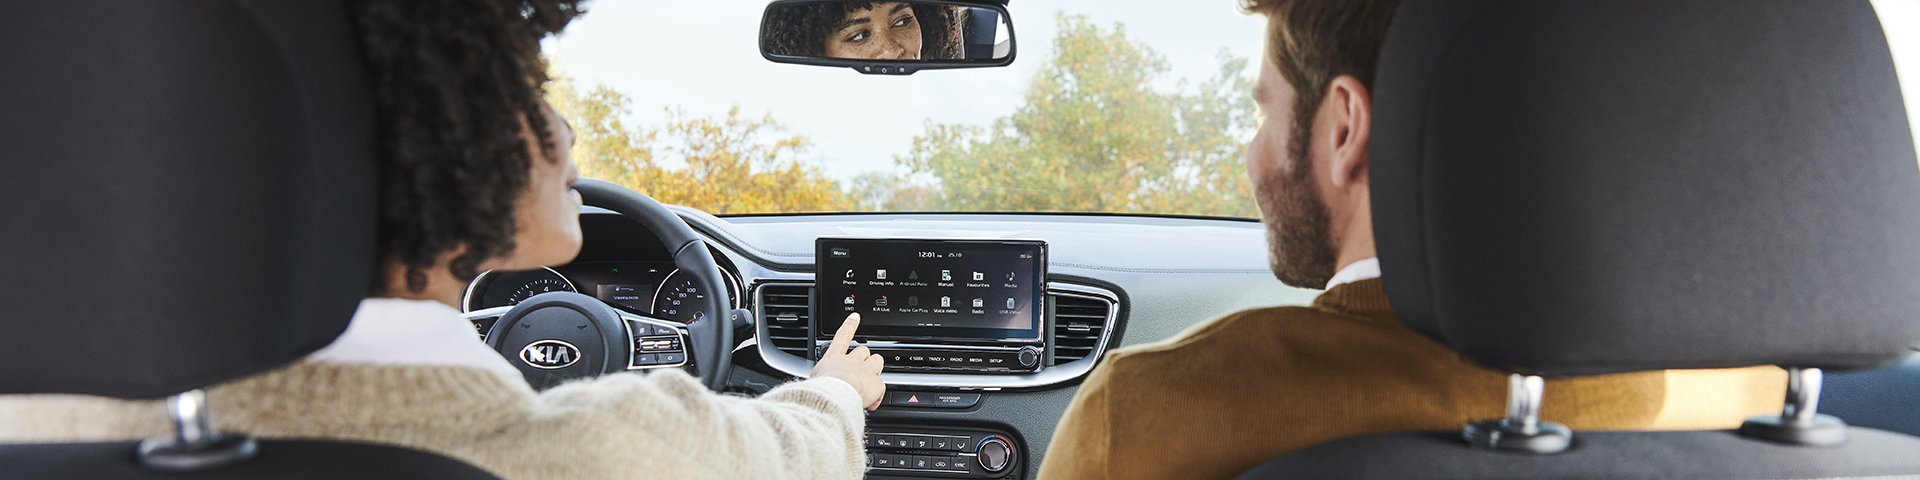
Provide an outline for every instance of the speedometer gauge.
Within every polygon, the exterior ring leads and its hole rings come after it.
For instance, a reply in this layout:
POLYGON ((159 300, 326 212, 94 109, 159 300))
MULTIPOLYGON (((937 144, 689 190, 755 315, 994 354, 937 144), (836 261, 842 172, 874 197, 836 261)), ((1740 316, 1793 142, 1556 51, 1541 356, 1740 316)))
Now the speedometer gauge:
POLYGON ((708 295, 696 285, 693 276, 676 271, 667 278, 656 293, 653 305, 653 315, 659 318, 685 323, 689 322, 693 319, 708 295))

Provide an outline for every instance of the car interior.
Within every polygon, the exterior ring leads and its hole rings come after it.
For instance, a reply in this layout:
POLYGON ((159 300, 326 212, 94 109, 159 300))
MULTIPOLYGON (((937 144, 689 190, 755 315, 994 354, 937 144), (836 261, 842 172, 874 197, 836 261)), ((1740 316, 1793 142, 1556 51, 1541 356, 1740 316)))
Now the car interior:
MULTIPOLYGON (((1384 282, 1402 321, 1481 364, 1513 373, 1506 416, 1442 432, 1392 432, 1349 438, 1279 456, 1241 478, 1920 478, 1920 318, 1920 168, 1889 46, 1869 1, 1405 1, 1399 6, 1379 64, 1372 150, 1374 215, 1384 282), (1569 431, 1538 410, 1544 378, 1664 369, 1781 365, 1791 381, 1780 415, 1756 417, 1734 431, 1569 431)), ((0 292, 8 292, 0 394, 66 393, 168 401, 176 436, 115 442, 0 444, 0 478, 496 478, 484 470, 429 451, 329 440, 257 438, 217 430, 198 389, 294 363, 340 335, 374 275, 374 121, 352 28, 338 1, 74 1, 1 4, 0 145, 0 292)), ((865 316, 858 342, 885 358, 886 398, 867 418, 868 478, 1033 479, 1076 388, 1110 350, 1163 340, 1206 320, 1247 308, 1307 304, 1319 291, 1282 286, 1267 267, 1267 231, 1257 219, 1077 212, 933 212, 728 214, 663 203, 611 180, 581 179, 583 248, 572 262, 534 270, 482 272, 467 288, 460 307, 478 335, 540 389, 578 378, 684 368, 716 392, 751 397, 807 375, 847 312, 865 316)), ((926 2, 974 11, 955 58, 918 60, 812 57, 761 50, 764 60, 910 79, 937 69, 1006 67, 1019 57, 1005 0, 926 2)), ((765 12, 821 2, 777 0, 765 12)))

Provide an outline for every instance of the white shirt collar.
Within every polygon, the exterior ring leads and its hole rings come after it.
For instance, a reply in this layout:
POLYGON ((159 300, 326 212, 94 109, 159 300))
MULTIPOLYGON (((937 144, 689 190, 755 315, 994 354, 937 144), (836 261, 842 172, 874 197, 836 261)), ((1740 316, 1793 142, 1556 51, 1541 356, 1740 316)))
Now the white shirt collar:
POLYGON ((1372 257, 1354 262, 1341 269, 1330 278, 1326 288, 1331 289, 1338 285, 1381 277, 1379 263, 1377 257, 1372 257))
POLYGON ((313 361, 341 364, 432 365, 473 367, 510 375, 516 378, 522 376, 515 368, 479 338, 472 323, 463 318, 457 310, 435 301, 388 298, 368 298, 362 300, 346 330, 330 344, 308 356, 313 361))

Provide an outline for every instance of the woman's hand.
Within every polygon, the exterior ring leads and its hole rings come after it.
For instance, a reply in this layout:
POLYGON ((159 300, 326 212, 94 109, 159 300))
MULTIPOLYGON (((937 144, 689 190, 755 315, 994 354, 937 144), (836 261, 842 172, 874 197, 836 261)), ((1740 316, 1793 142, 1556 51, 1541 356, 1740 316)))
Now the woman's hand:
POLYGON ((861 346, 848 351, 848 347, 860 322, 859 314, 855 313, 848 316, 835 334, 822 358, 817 362, 809 377, 814 378, 826 377, 839 379, 851 385, 858 391, 866 405, 867 410, 876 410, 885 394, 885 386, 879 376, 885 363, 880 356, 871 354, 866 346, 861 346))

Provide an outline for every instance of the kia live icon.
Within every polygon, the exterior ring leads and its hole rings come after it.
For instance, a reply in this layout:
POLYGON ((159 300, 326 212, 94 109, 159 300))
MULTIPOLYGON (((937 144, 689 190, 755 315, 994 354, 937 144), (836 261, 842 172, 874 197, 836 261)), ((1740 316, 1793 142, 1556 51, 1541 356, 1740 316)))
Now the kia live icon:
POLYGON ((913 371, 1030 372, 1038 369, 1043 348, 1046 243, 1038 240, 975 240, 823 237, 816 240, 816 343, 823 346, 849 314, 858 313, 863 317, 857 338, 887 361, 887 371, 913 371))

